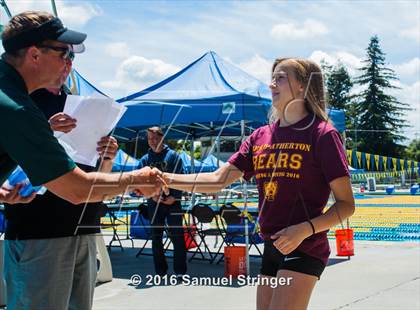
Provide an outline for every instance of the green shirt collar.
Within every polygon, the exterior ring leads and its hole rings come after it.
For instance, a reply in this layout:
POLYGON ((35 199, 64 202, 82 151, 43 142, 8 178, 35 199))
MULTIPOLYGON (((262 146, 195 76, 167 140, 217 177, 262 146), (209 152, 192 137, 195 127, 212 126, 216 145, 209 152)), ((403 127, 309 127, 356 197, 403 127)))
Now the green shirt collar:
POLYGON ((4 77, 5 76, 11 83, 17 90, 25 93, 28 94, 28 90, 25 81, 16 69, 5 61, 4 60, 3 58, 0 58, 0 78, 4 77))

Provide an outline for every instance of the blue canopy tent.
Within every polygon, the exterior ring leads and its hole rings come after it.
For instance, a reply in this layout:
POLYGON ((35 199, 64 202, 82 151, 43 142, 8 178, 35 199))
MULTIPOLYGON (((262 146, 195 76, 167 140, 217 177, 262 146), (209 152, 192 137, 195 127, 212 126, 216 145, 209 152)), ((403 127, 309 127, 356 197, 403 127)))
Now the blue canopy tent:
POLYGON ((107 97, 107 95, 100 91, 83 77, 74 69, 72 69, 72 70, 66 81, 66 85, 70 90, 73 95, 88 96, 103 96, 107 97))
POLYGON ((137 168, 139 164, 139 160, 136 159, 130 156, 120 149, 119 149, 113 163, 112 170, 112 171, 116 172, 125 171, 131 171, 137 168))
MULTIPOLYGON (((205 163, 198 160, 194 159, 194 171, 201 172, 209 172, 214 171, 214 167, 211 166, 205 163)), ((188 172, 186 173, 190 173, 192 172, 192 168, 191 157, 184 151, 179 154, 181 159, 183 163, 184 169, 188 172)))
MULTIPOLYGON (((220 134, 233 135, 240 133, 240 122, 244 121, 249 125, 253 124, 255 128, 267 123, 267 114, 271 105, 271 92, 265 84, 223 59, 213 52, 208 52, 198 59, 174 75, 144 90, 117 100, 126 105, 135 105, 142 106, 145 101, 150 102, 156 101, 187 105, 191 107, 178 115, 168 132, 168 137, 182 137, 180 133, 193 135, 195 137, 220 134), (237 131, 231 131, 234 126, 237 131)), ((136 131, 144 129, 143 120, 146 113, 137 119, 138 124, 129 128, 136 131)), ((116 127, 124 127, 124 123, 119 123, 116 127)), ((163 127, 168 123, 158 123, 163 127)), ((135 138, 132 133, 131 138, 135 138)))
MULTIPOLYGON (((185 115, 190 107, 191 106, 180 104, 174 104, 166 102, 130 102, 126 104, 127 110, 118 123, 114 131, 114 135, 123 140, 130 140, 137 137, 142 129, 146 129, 149 127, 158 125, 162 127, 169 126, 177 121, 179 115, 185 115)), ((184 137, 186 134, 180 134, 179 137, 184 137)), ((174 138, 174 133, 171 138, 174 138)))
POLYGON ((218 169, 218 168, 224 164, 224 162, 219 159, 219 161, 214 155, 210 154, 207 157, 202 160, 202 162, 208 165, 212 168, 212 171, 214 171, 218 169))
MULTIPOLYGON (((149 126, 153 111, 151 102, 166 102, 190 106, 189 109, 164 108, 165 117, 160 117, 154 124, 163 127, 170 127, 166 137, 180 138, 190 134, 194 137, 224 135, 237 136, 243 134, 240 124, 241 120, 250 131, 268 122, 267 114, 271 105, 271 92, 268 86, 234 65, 224 60, 214 52, 210 51, 172 76, 146 89, 123 98, 117 100, 128 107, 126 114, 117 126, 116 134, 129 139, 135 138, 139 132, 149 126), (128 117, 131 121, 127 122, 128 117)), ((344 131, 344 111, 330 110, 330 116, 339 131, 344 131)))

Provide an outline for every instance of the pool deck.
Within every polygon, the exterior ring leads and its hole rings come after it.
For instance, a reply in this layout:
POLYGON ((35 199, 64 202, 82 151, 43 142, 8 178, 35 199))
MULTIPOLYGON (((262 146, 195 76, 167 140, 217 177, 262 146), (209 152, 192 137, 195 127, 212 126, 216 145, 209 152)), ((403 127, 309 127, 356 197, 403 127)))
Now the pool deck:
MULTIPOLYGON (((308 309, 420 309, 420 243, 398 242, 355 241, 355 256, 349 260, 332 255, 329 264, 314 291, 310 304, 308 309)), ((185 286, 181 284, 175 285, 148 285, 144 282, 148 275, 153 275, 153 262, 151 256, 142 256, 135 258, 138 248, 128 248, 129 243, 125 241, 127 246, 122 253, 118 248, 112 249, 110 255, 113 267, 114 278, 112 282, 101 284, 96 288, 93 309, 172 309, 255 309, 255 286, 234 284, 230 285, 185 286), (143 282, 137 286, 131 284, 130 279, 135 273, 143 277, 143 282)), ((203 261, 195 260, 188 264, 189 275, 198 279, 202 279, 206 277, 222 277, 224 269, 223 263, 216 265, 203 261)), ((257 276, 259 267, 260 259, 251 257, 251 276, 257 276)), ((332 254, 335 254, 335 245, 331 239, 332 254)), ((135 247, 140 246, 140 241, 135 239, 135 247)), ((172 259, 168 259, 171 272, 172 259)))

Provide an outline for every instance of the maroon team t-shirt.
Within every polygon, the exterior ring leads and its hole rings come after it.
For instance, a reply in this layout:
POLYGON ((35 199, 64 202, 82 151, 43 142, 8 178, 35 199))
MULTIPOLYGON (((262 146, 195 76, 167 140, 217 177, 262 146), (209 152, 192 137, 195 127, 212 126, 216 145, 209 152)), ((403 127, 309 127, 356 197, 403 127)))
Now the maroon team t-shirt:
MULTIPOLYGON (((244 172, 244 178, 248 180, 255 175, 259 196, 259 221, 264 239, 269 241, 271 235, 286 227, 303 222, 321 215, 331 192, 329 183, 337 178, 349 175, 346 157, 340 135, 330 123, 321 120, 310 113, 302 120, 288 127, 279 127, 279 122, 259 128, 242 144, 238 152, 232 155, 228 162, 244 172)), ((297 249, 311 256, 318 258, 327 263, 330 250, 327 238, 327 230, 313 235, 304 240, 297 249)))

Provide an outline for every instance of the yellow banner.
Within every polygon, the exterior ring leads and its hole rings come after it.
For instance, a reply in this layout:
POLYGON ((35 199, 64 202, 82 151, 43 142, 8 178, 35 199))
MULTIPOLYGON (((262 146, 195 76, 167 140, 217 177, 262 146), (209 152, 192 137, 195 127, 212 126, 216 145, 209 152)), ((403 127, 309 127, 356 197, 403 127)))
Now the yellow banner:
POLYGON ((374 155, 374 161, 376 169, 377 170, 379 170, 379 155, 374 155))
POLYGON ((399 159, 400 167, 401 170, 404 170, 404 160, 403 159, 399 159))
POLYGON ((358 167, 356 168, 360 168, 358 169, 362 168, 361 163, 361 152, 356 152, 357 161, 358 167))
POLYGON ((393 168, 395 172, 397 169, 397 158, 392 158, 393 168))
POLYGON ((383 160, 384 170, 386 171, 388 169, 387 165, 387 161, 388 157, 387 156, 383 156, 383 160))
POLYGON ((347 161, 350 166, 351 164, 352 150, 347 150, 347 161))
POLYGON ((370 170, 370 164, 371 154, 367 153, 364 155, 366 155, 367 167, 368 170, 370 170))

